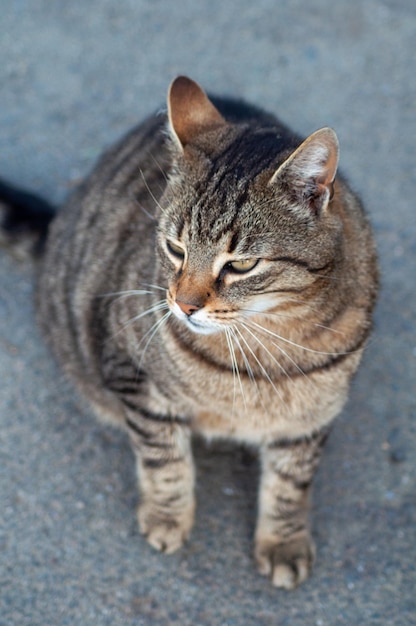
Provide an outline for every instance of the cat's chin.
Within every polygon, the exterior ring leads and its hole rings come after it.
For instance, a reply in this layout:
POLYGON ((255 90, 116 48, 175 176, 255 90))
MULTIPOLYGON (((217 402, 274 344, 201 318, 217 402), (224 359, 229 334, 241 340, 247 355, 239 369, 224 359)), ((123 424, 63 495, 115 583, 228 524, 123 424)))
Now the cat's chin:
POLYGON ((224 329, 221 325, 212 323, 205 315, 203 312, 198 311, 196 314, 189 316, 184 313, 176 303, 172 306, 170 306, 171 311, 176 318, 188 329, 192 331, 193 333, 201 335, 209 335, 220 332, 224 329))
POLYGON ((196 334, 204 335, 208 335, 220 332, 221 328, 207 323, 201 322, 194 320, 190 317, 182 320, 186 327, 196 334))
POLYGON ((179 314, 175 311, 174 312, 175 316, 185 327, 193 332, 193 333, 201 335, 209 335, 220 332, 222 330, 220 326, 216 325, 204 320, 198 320, 193 317, 189 317, 185 315, 179 314))

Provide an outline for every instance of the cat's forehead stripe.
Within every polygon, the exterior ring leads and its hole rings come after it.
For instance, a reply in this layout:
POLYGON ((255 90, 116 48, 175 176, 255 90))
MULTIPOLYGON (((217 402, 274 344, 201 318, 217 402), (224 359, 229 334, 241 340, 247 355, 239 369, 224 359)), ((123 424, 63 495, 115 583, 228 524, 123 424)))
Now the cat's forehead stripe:
POLYGON ((238 244, 240 240, 241 236, 240 230, 235 230, 232 234, 229 240, 228 248, 228 252, 229 254, 233 254, 236 250, 238 244))
MULTIPOLYGON (((213 243, 218 243, 225 235, 230 239, 230 235, 237 234, 240 229, 241 217, 241 209, 246 204, 248 196, 248 184, 243 188, 232 191, 231 185, 229 186, 228 197, 226 191, 217 194, 208 182, 205 193, 201 195, 198 203, 192 207, 189 226, 193 237, 200 239, 207 239, 213 243)), ((224 178, 223 186, 228 186, 224 178)), ((236 240, 234 237, 233 242, 235 246, 236 240)))
MULTIPOLYGON (((245 129, 218 154, 214 158, 212 162, 212 168, 218 172, 222 170, 225 175, 231 172, 233 176, 241 180, 246 177, 250 177, 251 179, 277 162, 280 153, 282 148, 282 139, 274 128, 266 129, 245 129)), ((217 182, 221 185, 221 179, 217 182)))

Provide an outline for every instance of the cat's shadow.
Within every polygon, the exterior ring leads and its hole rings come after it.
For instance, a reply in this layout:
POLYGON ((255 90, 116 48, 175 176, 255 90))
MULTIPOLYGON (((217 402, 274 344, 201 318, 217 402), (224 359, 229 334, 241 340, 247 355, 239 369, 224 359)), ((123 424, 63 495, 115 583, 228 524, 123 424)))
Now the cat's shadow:
MULTIPOLYGON (((195 524, 191 539, 186 548, 189 557, 193 552, 203 552, 207 544, 217 551, 236 548, 240 554, 244 552, 241 542, 246 546, 246 553, 250 553, 257 515, 257 496, 260 473, 258 455, 254 450, 232 442, 216 441, 208 442, 198 437, 193 437, 193 451, 196 469, 196 488, 197 508, 195 524)), ((84 489, 96 489, 107 493, 107 511, 123 524, 129 519, 126 530, 129 536, 139 536, 135 511, 139 501, 134 455, 126 434, 122 431, 100 423, 75 401, 71 391, 63 401, 67 418, 59 424, 55 424, 84 466, 81 472, 87 472, 93 485, 84 489)), ((312 528, 318 543, 327 543, 328 533, 335 532, 338 521, 335 509, 340 496, 336 483, 342 483, 344 490, 346 481, 345 465, 351 457, 351 447, 348 434, 355 421, 353 416, 344 416, 337 422, 330 437, 314 482, 311 514, 312 528)), ((344 505, 348 507, 348 489, 343 498, 344 505)))
MULTIPOLYGON (((220 525, 232 529, 238 523, 239 531, 247 541, 253 536, 256 517, 259 470, 258 458, 255 451, 243 445, 219 440, 208 442, 197 436, 193 436, 192 446, 196 472, 196 489, 197 509, 195 526, 204 534, 210 528, 216 531, 220 525)), ((139 501, 134 454, 126 434, 121 430, 99 422, 83 404, 82 400, 75 400, 67 382, 63 381, 63 386, 68 392, 60 395, 60 402, 64 404, 66 419, 63 414, 60 424, 55 421, 54 428, 60 430, 62 435, 66 432, 67 444, 83 463, 87 465, 84 469, 97 489, 109 491, 113 501, 123 508, 126 515, 131 510, 132 526, 128 529, 131 534, 138 534, 135 511, 139 501)))
POLYGON ((257 496, 259 477, 259 466, 257 454, 248 447, 230 442, 217 441, 207 442, 195 436, 193 446, 197 475, 197 488, 196 492, 198 508, 197 517, 197 523, 203 525, 207 519, 216 527, 223 526, 231 530, 238 527, 238 533, 248 542, 254 534, 257 508, 257 496))
MULTIPOLYGON (((203 554, 208 544, 218 553, 234 544, 240 554, 242 543, 246 545, 246 552, 250 554, 250 548, 255 526, 257 510, 257 493, 259 477, 259 466, 256 454, 250 449, 240 445, 221 441, 207 442, 198 437, 194 437, 192 445, 196 471, 196 497, 197 505, 195 522, 191 540, 186 545, 183 554, 203 554)), ((94 461, 103 467, 98 468, 104 483, 113 483, 112 496, 115 507, 120 506, 129 520, 127 533, 137 538, 139 534, 135 512, 139 499, 134 456, 126 434, 112 428, 101 427, 97 423, 94 434, 100 449, 100 458, 94 461)))

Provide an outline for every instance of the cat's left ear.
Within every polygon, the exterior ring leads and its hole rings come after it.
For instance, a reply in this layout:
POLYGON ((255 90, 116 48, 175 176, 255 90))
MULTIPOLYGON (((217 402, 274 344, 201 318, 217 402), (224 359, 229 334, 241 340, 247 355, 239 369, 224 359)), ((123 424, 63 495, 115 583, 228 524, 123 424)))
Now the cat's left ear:
POLYGON ((181 149, 194 140, 201 134, 216 127, 226 124, 225 120, 202 89, 196 82, 185 76, 179 76, 171 84, 168 95, 168 114, 170 130, 174 140, 181 149))
POLYGON ((279 184, 292 196, 295 202, 303 208, 316 215, 324 211, 333 195, 333 184, 337 171, 339 151, 339 143, 335 132, 329 128, 324 128, 315 132, 298 147, 277 170, 270 180, 270 184, 279 184))

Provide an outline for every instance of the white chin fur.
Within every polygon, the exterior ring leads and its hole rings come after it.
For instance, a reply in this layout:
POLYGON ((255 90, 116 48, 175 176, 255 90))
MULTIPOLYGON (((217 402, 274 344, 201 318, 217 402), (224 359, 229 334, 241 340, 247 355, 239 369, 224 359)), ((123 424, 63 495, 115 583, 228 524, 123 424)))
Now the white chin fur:
POLYGON ((177 304, 173 309, 174 315, 189 329, 193 332, 197 334, 207 335, 216 333, 221 331, 221 327, 213 324, 209 321, 205 319, 199 319, 198 315, 201 314, 198 312, 189 317, 181 311, 177 304))
POLYGON ((184 320, 188 328, 194 332, 198 334, 207 335, 215 333, 221 330, 218 326, 214 326, 207 324, 200 323, 192 320, 192 317, 184 320))

